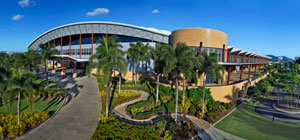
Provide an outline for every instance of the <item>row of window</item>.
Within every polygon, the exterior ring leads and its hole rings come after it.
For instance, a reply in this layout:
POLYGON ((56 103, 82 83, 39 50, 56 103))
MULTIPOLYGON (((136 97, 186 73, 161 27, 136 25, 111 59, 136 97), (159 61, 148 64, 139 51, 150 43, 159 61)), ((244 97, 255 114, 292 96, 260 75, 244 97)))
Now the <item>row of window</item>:
MULTIPOLYGON (((117 38, 116 42, 125 43, 135 42, 139 41, 146 42, 151 42, 151 40, 144 39, 140 38, 127 36, 117 35, 118 39, 117 38)), ((53 40, 49 42, 52 44, 56 43, 55 44, 55 46, 59 46, 61 45, 65 46, 70 45, 70 37, 68 36, 63 36, 65 37, 55 39, 55 41, 53 40), (62 45, 61 43, 62 40, 62 45)), ((91 44, 92 42, 92 35, 90 34, 82 34, 81 37, 81 44, 91 44)), ((71 45, 79 45, 80 43, 80 36, 79 34, 77 35, 72 35, 71 38, 71 45)), ((93 37, 93 43, 95 43, 100 39, 104 39, 106 38, 106 34, 94 34, 93 37)), ((113 35, 108 35, 108 39, 111 36, 113 35)))
MULTIPOLYGON (((85 48, 81 49, 81 55, 91 55, 91 49, 89 48, 85 48)), ((72 55, 80 55, 80 49, 71 49, 71 56, 72 55)), ((63 50, 62 53, 64 55, 69 55, 70 53, 70 52, 67 48, 67 50, 63 50)), ((60 55, 61 52, 60 49, 59 51, 58 49, 60 55)))

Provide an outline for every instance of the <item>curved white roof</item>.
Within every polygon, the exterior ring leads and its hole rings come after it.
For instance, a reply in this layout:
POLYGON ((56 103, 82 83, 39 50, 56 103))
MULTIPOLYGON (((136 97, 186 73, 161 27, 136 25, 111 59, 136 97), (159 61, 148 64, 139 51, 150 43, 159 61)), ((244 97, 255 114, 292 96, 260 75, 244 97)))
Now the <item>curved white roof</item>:
POLYGON ((112 34, 129 36, 141 38, 151 40, 157 42, 164 43, 168 43, 169 41, 169 36, 171 32, 164 30, 157 30, 159 29, 141 27, 127 24, 113 22, 95 21, 91 21, 87 22, 80 22, 69 24, 63 25, 52 29, 42 34, 32 41, 28 47, 28 48, 37 49, 39 44, 43 44, 59 37, 77 34, 83 33, 81 34, 92 33, 105 33, 112 34))
POLYGON ((270 57, 262 55, 258 53, 252 52, 249 51, 236 48, 234 46, 230 46, 227 48, 230 52, 234 53, 239 52, 237 53, 246 55, 259 57, 268 59, 272 59, 270 57))

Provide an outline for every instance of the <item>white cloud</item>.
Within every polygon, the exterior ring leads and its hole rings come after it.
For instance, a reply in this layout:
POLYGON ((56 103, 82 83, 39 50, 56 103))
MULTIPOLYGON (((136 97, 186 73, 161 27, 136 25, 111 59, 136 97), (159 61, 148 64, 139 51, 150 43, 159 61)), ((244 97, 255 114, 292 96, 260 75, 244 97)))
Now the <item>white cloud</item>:
POLYGON ((25 16, 23 15, 18 14, 14 16, 13 15, 12 20, 16 21, 19 20, 25 16))
POLYGON ((96 16, 100 14, 108 14, 109 13, 109 9, 105 8, 98 8, 96 9, 95 9, 91 12, 89 12, 88 11, 87 16, 96 16))
POLYGON ((26 7, 38 5, 37 4, 35 1, 29 0, 22 0, 17 3, 20 5, 22 6, 20 7, 26 7))
POLYGON ((30 1, 28 0, 22 0, 17 3, 20 5, 22 6, 20 7, 28 7, 30 5, 30 1))
POLYGON ((152 14, 160 13, 159 10, 155 9, 152 11, 152 14))

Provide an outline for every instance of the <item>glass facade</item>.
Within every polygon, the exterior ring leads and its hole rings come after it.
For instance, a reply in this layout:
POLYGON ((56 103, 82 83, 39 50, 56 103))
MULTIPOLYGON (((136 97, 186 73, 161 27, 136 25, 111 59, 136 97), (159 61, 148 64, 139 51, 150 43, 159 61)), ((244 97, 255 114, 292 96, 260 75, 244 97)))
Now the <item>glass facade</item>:
MULTIPOLYGON (((202 51, 206 51, 208 54, 213 53, 217 53, 218 55, 218 61, 221 62, 222 61, 223 49, 210 47, 204 47, 203 46, 202 51)), ((198 55, 200 54, 200 47, 191 47, 195 50, 196 50, 198 55)), ((225 53, 225 57, 226 59, 226 55, 225 53)))
MULTIPOLYGON (((150 40, 134 37, 128 36, 116 35, 118 38, 117 42, 126 43, 142 41, 143 42, 153 42, 150 40)), ((90 34, 82 34, 81 37, 81 44, 91 44, 92 40, 92 35, 90 34)), ((80 35, 78 34, 76 35, 72 35, 71 38, 71 45, 80 45, 80 35)), ((104 39, 106 38, 106 34, 93 34, 93 43, 95 43, 100 39, 104 39)), ((69 36, 66 36, 62 37, 62 46, 69 46, 70 44, 69 36)), ((61 38, 56 38, 58 39, 55 39, 55 44, 56 46, 60 46, 61 44, 61 38)), ((108 35, 108 39, 111 36, 113 35, 108 35)), ((49 42, 52 44, 54 43, 54 41, 49 42)))

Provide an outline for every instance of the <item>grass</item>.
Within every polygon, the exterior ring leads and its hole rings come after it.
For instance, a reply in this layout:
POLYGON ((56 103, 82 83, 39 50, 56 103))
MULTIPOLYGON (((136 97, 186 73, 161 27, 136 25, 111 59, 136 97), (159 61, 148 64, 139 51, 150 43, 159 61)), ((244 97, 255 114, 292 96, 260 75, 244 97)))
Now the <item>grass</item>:
MULTIPOLYGON (((32 109, 30 108, 28 99, 22 99, 21 102, 21 113, 24 112, 38 112, 45 111, 49 113, 49 115, 51 115, 60 107, 63 102, 63 100, 51 100, 45 99, 47 100, 39 99, 34 100, 34 104, 32 109)), ((13 113, 13 114, 17 113, 17 101, 16 101, 11 105, 9 104, 5 105, 1 105, 0 108, 0 113, 13 113)))
POLYGON ((260 139, 269 140, 288 140, 299 139, 300 125, 287 124, 279 123, 275 122, 274 124, 271 120, 268 120, 257 114, 254 110, 255 102, 262 99, 263 98, 260 98, 243 105, 223 120, 215 126, 215 127, 232 134, 246 139, 255 140, 262 140, 260 139))

